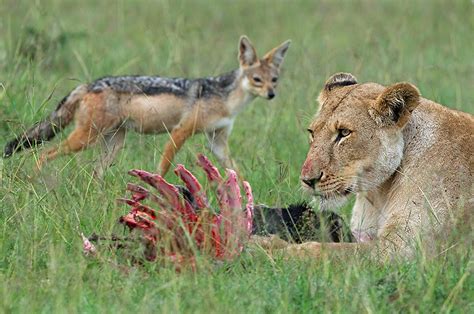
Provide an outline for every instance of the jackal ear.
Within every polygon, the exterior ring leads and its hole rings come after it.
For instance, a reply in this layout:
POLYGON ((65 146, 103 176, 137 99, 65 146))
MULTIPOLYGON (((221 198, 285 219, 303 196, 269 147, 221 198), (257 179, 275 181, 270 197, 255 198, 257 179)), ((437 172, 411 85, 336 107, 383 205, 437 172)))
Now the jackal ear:
POLYGON ((381 93, 373 104, 369 109, 370 116, 381 126, 397 125, 397 126, 402 127, 407 123, 413 111, 419 104, 421 96, 419 90, 413 85, 409 83, 403 82, 387 87, 385 91, 381 93))
POLYGON ((331 75, 326 81, 323 89, 319 95, 318 100, 321 105, 325 101, 328 95, 331 91, 340 87, 346 86, 353 85, 357 84, 357 80, 355 76, 350 73, 345 73, 341 72, 331 75))
POLYGON ((278 68, 280 67, 283 62, 285 56, 291 43, 291 40, 286 41, 280 45, 274 48, 266 54, 264 55, 263 60, 267 62, 272 64, 278 68))
POLYGON ((240 64, 242 67, 246 67, 251 66, 257 62, 258 62, 258 58, 255 50, 252 44, 248 38, 244 35, 240 37, 239 46, 239 60, 240 64))

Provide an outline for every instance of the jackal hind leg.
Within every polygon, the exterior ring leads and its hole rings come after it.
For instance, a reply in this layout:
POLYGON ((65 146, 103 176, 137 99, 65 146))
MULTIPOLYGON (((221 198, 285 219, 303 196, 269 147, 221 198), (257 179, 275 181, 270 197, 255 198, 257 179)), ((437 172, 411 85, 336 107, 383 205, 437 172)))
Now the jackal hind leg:
POLYGON ((189 119, 177 125, 172 131, 170 135, 170 140, 166 144, 163 153, 159 168, 159 173, 163 176, 167 173, 177 152, 178 152, 186 140, 190 137, 197 131, 197 127, 193 119, 189 119))
POLYGON ((93 129, 76 128, 68 137, 66 140, 62 141, 59 145, 52 148, 41 154, 39 158, 36 163, 36 171, 40 171, 46 162, 48 162, 60 156, 78 152, 83 150, 95 143, 98 137, 98 132, 93 129))
POLYGON ((40 170, 44 163, 49 161, 59 156, 78 152, 83 150, 95 143, 101 134, 107 134, 116 129, 120 122, 120 118, 118 114, 110 109, 117 100, 115 96, 105 92, 99 93, 88 93, 82 99, 74 115, 75 124, 75 128, 65 141, 61 142, 58 147, 55 147, 42 154, 37 162, 37 169, 40 170))
POLYGON ((117 154, 124 146, 125 134, 126 133, 125 129, 118 129, 111 133, 105 134, 103 138, 102 144, 103 150, 102 154, 97 163, 94 169, 94 177, 101 179, 103 176, 106 169, 111 166, 117 154))

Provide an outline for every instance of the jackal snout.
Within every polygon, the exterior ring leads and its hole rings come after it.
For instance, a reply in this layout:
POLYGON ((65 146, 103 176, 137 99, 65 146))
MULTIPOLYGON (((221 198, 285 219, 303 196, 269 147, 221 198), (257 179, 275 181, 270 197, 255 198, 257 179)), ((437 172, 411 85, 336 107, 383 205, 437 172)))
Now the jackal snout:
POLYGON ((273 89, 269 89, 267 93, 268 100, 269 99, 273 99, 275 97, 275 93, 273 89))

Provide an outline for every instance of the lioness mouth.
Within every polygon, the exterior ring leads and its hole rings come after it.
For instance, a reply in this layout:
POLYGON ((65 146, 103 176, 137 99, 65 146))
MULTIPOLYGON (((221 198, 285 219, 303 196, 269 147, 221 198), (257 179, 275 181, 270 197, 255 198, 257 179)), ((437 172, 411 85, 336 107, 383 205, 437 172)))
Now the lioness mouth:
POLYGON ((353 186, 350 186, 341 191, 335 191, 328 193, 319 193, 316 191, 315 190, 314 194, 316 197, 320 197, 322 199, 328 199, 334 197, 342 196, 344 197, 355 192, 353 186))
POLYGON ((354 190, 352 186, 350 186, 344 190, 342 194, 343 195, 345 196, 354 192, 354 190))

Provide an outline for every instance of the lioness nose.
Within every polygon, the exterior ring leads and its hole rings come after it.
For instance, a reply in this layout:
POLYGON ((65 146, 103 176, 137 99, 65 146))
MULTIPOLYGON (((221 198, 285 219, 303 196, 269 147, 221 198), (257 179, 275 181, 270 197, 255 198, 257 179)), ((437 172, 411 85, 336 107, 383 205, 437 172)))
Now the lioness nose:
POLYGON ((314 188, 317 182, 319 182, 322 178, 324 174, 322 171, 318 174, 318 175, 312 178, 301 178, 301 181, 308 186, 312 188, 314 188))

